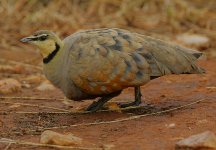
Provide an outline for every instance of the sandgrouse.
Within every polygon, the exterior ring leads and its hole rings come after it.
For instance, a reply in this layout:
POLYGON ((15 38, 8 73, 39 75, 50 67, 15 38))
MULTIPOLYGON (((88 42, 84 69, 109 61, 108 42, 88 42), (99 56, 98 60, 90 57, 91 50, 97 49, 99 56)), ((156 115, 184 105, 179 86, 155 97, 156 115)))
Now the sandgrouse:
POLYGON ((122 104, 121 107, 125 107, 133 105, 139 105, 141 102, 141 97, 140 86, 145 84, 151 80, 161 76, 171 74, 198 73, 202 73, 205 71, 194 63, 203 54, 197 51, 171 44, 158 39, 125 30, 115 28, 111 29, 105 28, 103 29, 96 29, 80 31, 69 36, 62 40, 54 33, 46 30, 42 30, 35 33, 31 36, 21 39, 22 42, 29 43, 38 47, 43 57, 43 67, 45 75, 55 86, 61 89, 67 98, 78 101, 100 97, 100 98, 97 102, 93 102, 87 109, 87 111, 98 111, 107 101, 120 94, 122 90, 128 87, 134 87, 135 91, 135 102, 122 104))

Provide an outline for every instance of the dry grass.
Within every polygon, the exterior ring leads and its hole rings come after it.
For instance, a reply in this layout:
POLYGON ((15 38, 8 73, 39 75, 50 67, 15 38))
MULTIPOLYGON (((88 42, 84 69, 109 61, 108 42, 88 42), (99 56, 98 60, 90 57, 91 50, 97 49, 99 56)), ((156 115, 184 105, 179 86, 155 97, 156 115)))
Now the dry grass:
MULTIPOLYGON (((28 47, 21 45, 18 41, 22 36, 27 35, 36 30, 43 29, 47 29, 55 31, 63 37, 80 29, 107 27, 118 27, 133 30, 144 33, 158 36, 163 35, 170 37, 178 33, 187 32, 196 32, 204 34, 215 40, 216 18, 216 0, 210 0, 207 1, 199 0, 135 0, 58 0, 2 0, 0 3, 0 12, 1 18, 0 22, 1 26, 1 35, 0 48, 13 50, 20 49, 28 49, 28 47)), ((216 47, 213 43, 212 48, 216 47)))

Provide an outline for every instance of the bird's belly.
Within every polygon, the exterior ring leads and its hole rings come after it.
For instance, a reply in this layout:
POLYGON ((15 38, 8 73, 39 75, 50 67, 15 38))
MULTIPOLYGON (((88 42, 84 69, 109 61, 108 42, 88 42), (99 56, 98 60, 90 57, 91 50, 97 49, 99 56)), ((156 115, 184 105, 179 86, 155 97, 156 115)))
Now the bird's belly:
POLYGON ((94 99, 98 97, 97 95, 91 95, 84 93, 80 95, 67 93, 64 93, 67 98, 71 100, 78 101, 86 100, 90 99, 94 99))
POLYGON ((72 84, 67 84, 69 85, 64 84, 64 85, 59 88, 63 91, 63 92, 65 96, 69 99, 76 101, 80 101, 89 99, 93 99, 98 97, 98 95, 92 95, 83 91, 84 90, 80 90, 79 88, 72 84))

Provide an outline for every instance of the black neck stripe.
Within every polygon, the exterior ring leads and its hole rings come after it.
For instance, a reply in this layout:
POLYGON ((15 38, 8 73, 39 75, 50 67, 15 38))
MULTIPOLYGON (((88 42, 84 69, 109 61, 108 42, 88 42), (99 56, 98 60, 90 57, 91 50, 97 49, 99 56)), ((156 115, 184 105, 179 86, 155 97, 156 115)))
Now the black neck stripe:
POLYGON ((51 52, 53 53, 50 53, 47 57, 43 59, 43 63, 46 64, 47 64, 54 58, 58 51, 59 51, 60 47, 56 42, 55 45, 56 47, 54 51, 51 52))

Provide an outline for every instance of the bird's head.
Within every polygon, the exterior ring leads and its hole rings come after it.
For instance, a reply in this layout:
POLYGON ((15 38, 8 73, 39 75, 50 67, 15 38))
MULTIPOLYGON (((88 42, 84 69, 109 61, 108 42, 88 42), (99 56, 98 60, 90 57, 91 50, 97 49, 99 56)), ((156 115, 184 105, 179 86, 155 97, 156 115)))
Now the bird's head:
POLYGON ((46 58, 56 50, 58 49, 58 50, 62 48, 63 46, 63 41, 54 33, 50 31, 45 30, 41 30, 36 32, 32 35, 21 39, 20 41, 24 43, 28 43, 34 45, 40 49, 40 53, 41 53, 44 59, 46 58))

